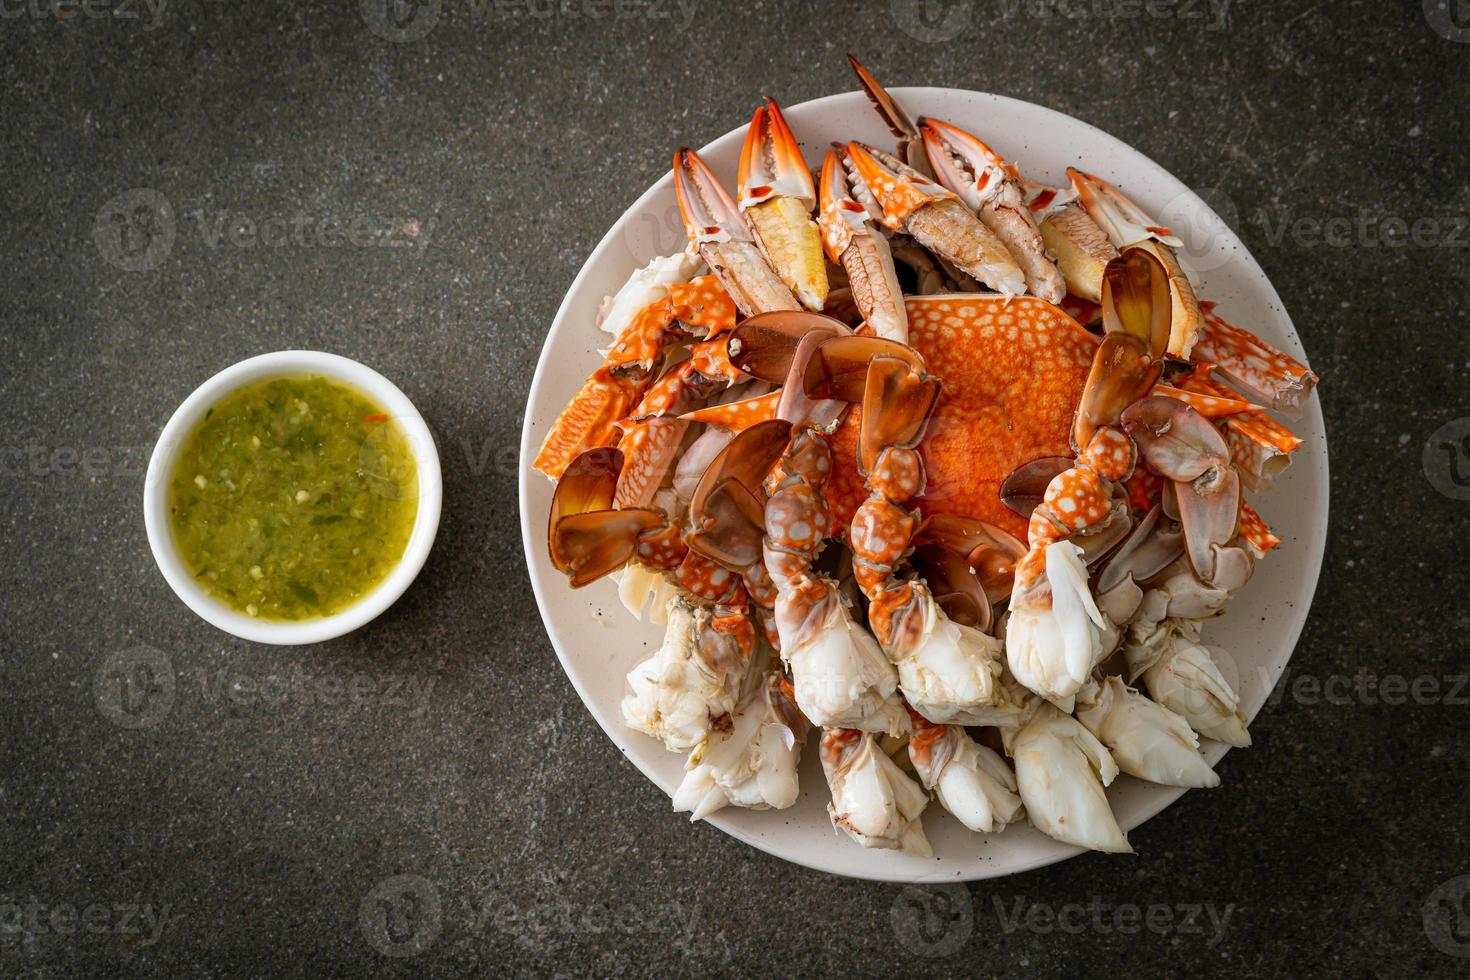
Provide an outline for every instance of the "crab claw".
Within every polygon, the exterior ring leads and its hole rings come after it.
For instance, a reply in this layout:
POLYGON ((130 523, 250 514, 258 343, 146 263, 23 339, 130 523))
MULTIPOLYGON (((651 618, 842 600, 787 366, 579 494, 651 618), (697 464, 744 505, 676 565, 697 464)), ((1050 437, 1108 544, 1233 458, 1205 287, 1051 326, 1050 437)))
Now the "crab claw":
POLYGON ((1021 295, 1027 290, 1025 276, 1003 243, 956 196, 896 158, 861 143, 851 142, 846 148, 856 172, 877 199, 887 219, 902 222, 905 229, 923 245, 962 271, 997 291, 1009 295, 1021 295))
POLYGON ((906 311, 887 239, 876 227, 866 207, 851 197, 846 170, 840 153, 830 149, 825 155, 821 172, 819 222, 827 255, 831 261, 842 265, 848 276, 853 300, 859 311, 878 336, 904 343, 908 341, 908 324, 906 311))
POLYGON ((1195 732, 1235 747, 1249 747, 1251 740, 1244 716, 1239 710, 1239 698, 1221 672, 1209 651, 1189 636, 1175 630, 1167 635, 1161 657, 1143 672, 1142 678, 1151 698, 1159 704, 1183 717, 1195 732))
POLYGON ((755 809, 783 809, 795 803, 798 796, 798 766, 806 734, 811 726, 795 704, 789 681, 777 670, 770 670, 736 709, 729 731, 712 733, 708 743, 690 756, 686 774, 673 798, 675 812, 691 812, 691 820, 700 820, 729 805, 755 809))
POLYGON ((800 310, 800 305, 757 246, 745 224, 735 203, 696 152, 682 147, 674 157, 675 188, 681 213, 692 248, 698 251, 721 281, 739 309, 747 316, 770 310, 800 310))
POLYGON ((1016 777, 1004 760, 990 748, 977 744, 960 725, 934 725, 912 710, 910 714, 914 730, 908 746, 909 758, 925 787, 935 792, 942 806, 973 831, 983 833, 1002 830, 1021 816, 1022 802, 1017 792, 1016 777))
POLYGON ((1097 700, 1086 707, 1079 707, 1076 717, 1109 751, 1121 771, 1157 784, 1197 788, 1214 788, 1221 782, 1199 750, 1198 738, 1185 718, 1128 687, 1119 677, 1110 676, 1102 683, 1097 700))
POLYGON ((928 175, 928 163, 921 142, 920 132, 903 108, 893 99, 882 85, 850 52, 847 57, 866 94, 890 131, 898 141, 898 154, 908 166, 923 174, 928 175))
POLYGON ((1115 187, 1102 179, 1075 168, 1068 168, 1067 173, 1082 205, 1093 219, 1108 235, 1113 244, 1120 250, 1143 241, 1151 239, 1174 248, 1182 247, 1183 243, 1168 227, 1159 225, 1135 203, 1115 187))
POLYGON ((929 799, 921 786, 905 773, 878 745, 871 734, 851 729, 826 728, 821 741, 821 759, 832 795, 828 810, 834 828, 839 828, 864 847, 902 850, 923 857, 929 856, 932 852, 919 819, 929 799))
POLYGON ((1056 541, 1045 550, 1045 585, 1038 581, 1014 599, 1007 624, 1006 653, 1012 675, 1028 689, 1070 712, 1075 696, 1107 650, 1112 627, 1095 604, 1088 583, 1087 572, 1079 557, 1080 549, 1066 541, 1056 541))
POLYGON ((940 183, 958 195, 1005 246, 1023 271, 1028 292, 1051 303, 1059 303, 1067 292, 1062 275, 1049 257, 1036 219, 1011 168, 983 142, 966 131, 940 120, 921 118, 919 124, 928 158, 940 183))
POLYGON ((818 202, 812 178, 796 140, 774 100, 767 98, 766 105, 756 110, 745 139, 738 172, 739 210, 745 215, 780 278, 808 310, 821 311, 827 302, 828 284, 819 231, 809 215, 818 202))

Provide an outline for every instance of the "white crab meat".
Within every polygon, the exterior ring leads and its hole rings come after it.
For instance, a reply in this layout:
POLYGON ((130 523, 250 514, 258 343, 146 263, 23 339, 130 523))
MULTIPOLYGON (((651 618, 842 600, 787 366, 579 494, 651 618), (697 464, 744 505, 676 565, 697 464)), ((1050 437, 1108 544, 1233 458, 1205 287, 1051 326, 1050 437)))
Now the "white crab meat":
POLYGON ((942 806, 971 830, 983 833, 1001 830, 1022 815, 1023 807, 1014 773, 1001 756, 989 748, 978 744, 959 725, 944 725, 938 738, 933 740, 911 740, 908 747, 910 759, 924 786, 935 792, 942 806))
POLYGON ((653 656, 636 666, 627 676, 629 691, 621 703, 624 719, 630 727, 661 740, 672 751, 689 751, 702 743, 716 725, 728 724, 728 717, 735 709, 748 665, 734 639, 711 628, 709 611, 680 598, 669 605, 669 621, 663 644, 653 656))
POLYGON ((690 812, 692 821, 701 820, 728 805, 754 809, 785 809, 796 801, 798 789, 798 765, 809 723, 782 692, 780 672, 772 671, 748 694, 735 713, 729 732, 714 734, 702 749, 691 755, 685 777, 672 798, 675 812, 690 812))
POLYGON ((1112 813, 1103 789, 1119 774, 1118 766, 1102 743, 1078 721, 1048 704, 1041 704, 1029 722, 1015 736, 1012 750, 1019 792, 1032 825, 1059 841, 1101 851, 1131 853, 1132 849, 1112 813))
POLYGON ((907 775, 878 745, 871 733, 836 729, 824 733, 821 756, 832 797, 828 810, 833 826, 842 830, 864 847, 902 850, 921 856, 930 856, 932 852, 919 820, 928 798, 922 787, 907 775))
POLYGON ((1176 630, 1169 633, 1162 646, 1160 659, 1141 673, 1143 682, 1153 700, 1183 717, 1197 733, 1236 747, 1248 747, 1251 743, 1244 716, 1239 710, 1239 700, 1208 650, 1187 634, 1176 630))
POLYGON ((906 729, 908 719, 896 694, 898 675, 875 639, 854 621, 838 596, 835 584, 828 582, 829 598, 817 607, 814 614, 822 617, 814 629, 805 623, 795 623, 782 616, 783 604, 778 603, 777 622, 783 657, 791 671, 797 703, 813 724, 826 728, 849 728, 897 735, 906 729))
POLYGON ((1155 783, 1193 788, 1212 788, 1219 785, 1220 779, 1200 753, 1198 737, 1184 718, 1126 685, 1119 677, 1111 676, 1103 681, 1092 703, 1078 707, 1076 718, 1107 747, 1121 771, 1155 783))
POLYGON ((980 630, 953 623, 932 599, 924 603, 925 618, 922 636, 911 653, 896 662, 900 688, 911 707, 930 721, 939 724, 978 725, 999 725, 1014 717, 1016 709, 1006 699, 1000 682, 1003 660, 1003 643, 980 630))
POLYGON ((1098 608, 1091 594, 1086 568, 1080 559, 1081 549, 1066 541, 1057 541, 1046 549, 1046 590, 1050 597, 1032 595, 1020 598, 1008 619, 1005 648, 1010 671, 1021 684, 1070 713, 1076 695, 1102 657, 1109 651, 1117 632, 1098 608))

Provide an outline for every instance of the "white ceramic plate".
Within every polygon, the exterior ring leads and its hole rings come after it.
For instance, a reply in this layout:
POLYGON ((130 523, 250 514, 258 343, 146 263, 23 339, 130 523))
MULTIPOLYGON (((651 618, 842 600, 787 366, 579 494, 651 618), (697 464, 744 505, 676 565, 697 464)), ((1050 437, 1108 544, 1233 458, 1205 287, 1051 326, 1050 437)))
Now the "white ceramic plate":
MULTIPOLYGON (((594 325, 599 302, 653 256, 678 251, 684 242, 671 175, 666 173, 613 226, 585 264, 565 298, 543 348, 528 400, 522 437, 520 487, 522 531, 530 575, 542 616, 563 667, 586 705, 616 745, 665 794, 672 794, 683 773, 683 757, 623 725, 619 707, 627 671, 661 642, 661 628, 637 622, 623 609, 609 580, 573 592, 547 559, 544 537, 553 484, 528 466, 558 413, 599 361, 596 350, 606 338, 594 325)), ((1036 179, 1064 186, 1066 166, 1075 165, 1115 182, 1186 241, 1185 261, 1197 275, 1201 297, 1219 301, 1221 314, 1303 360, 1302 347, 1274 288, 1238 238, 1193 192, 1147 157, 1087 123, 1039 106, 988 94, 937 88, 892 89, 911 115, 935 115, 975 132, 1036 179)), ((1243 708, 1252 719, 1281 675, 1302 629, 1318 578, 1327 525, 1328 457, 1320 406, 1314 394, 1301 418, 1288 423, 1306 441, 1274 491, 1252 500, 1285 543, 1257 568, 1254 578, 1232 603, 1227 617, 1206 626, 1205 643, 1232 651, 1243 708)), ((747 843, 792 862, 840 875, 905 882, 973 880, 1020 872, 1082 853, 1021 824, 984 837, 971 833, 934 803, 923 818, 935 855, 930 859, 860 848, 829 825, 827 791, 811 737, 803 761, 801 799, 785 812, 757 812, 728 808, 706 821, 747 843)), ((817 99, 784 111, 812 164, 834 139, 859 139, 887 148, 893 141, 860 92, 817 99)), ((1107 793, 1122 829, 1132 830, 1176 800, 1184 790, 1153 785, 1124 776, 1107 793)), ((700 150, 704 158, 732 191, 744 125, 700 150)), ((1221 788, 1198 793, 1193 806, 1211 806, 1209 794, 1235 792, 1227 780, 1221 788)), ((1225 754, 1225 745, 1205 742, 1212 765, 1225 754)), ((683 833, 710 833, 696 824, 683 833)))

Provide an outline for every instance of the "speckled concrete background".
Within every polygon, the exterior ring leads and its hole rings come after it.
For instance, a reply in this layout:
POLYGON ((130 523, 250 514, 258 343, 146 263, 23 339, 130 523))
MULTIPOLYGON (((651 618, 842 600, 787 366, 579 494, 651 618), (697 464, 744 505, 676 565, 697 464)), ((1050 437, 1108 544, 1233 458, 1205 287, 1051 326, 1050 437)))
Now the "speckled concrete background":
POLYGON ((5 395, 0 803, 0 976, 466 974, 505 969, 573 974, 864 973, 919 969, 992 973, 1450 973, 1470 966, 1467 532, 1470 521, 1470 348, 1463 323, 1470 239, 1463 108, 1470 103, 1470 23, 1447 4, 944 0, 815 5, 664 0, 457 0, 336 4, 11 0, 0 3, 1 381, 5 395), (1191 795, 1133 834, 1137 858, 1086 857, 1014 879, 932 890, 841 881, 785 864, 677 816, 599 732, 554 661, 522 572, 514 487, 520 411, 541 341, 562 294, 603 230, 660 173, 677 143, 701 144, 744 120, 762 92, 794 102, 853 87, 841 54, 850 47, 891 83, 983 88, 1071 112, 1138 147, 1208 196, 1240 233, 1277 285, 1320 372, 1334 460, 1332 533, 1318 596, 1288 683, 1254 725, 1256 747, 1227 756, 1222 790, 1191 795), (267 649, 232 640, 193 617, 168 590, 148 554, 139 505, 146 452, 170 412, 199 381, 239 358, 283 347, 324 348, 362 359, 398 381, 437 428, 447 477, 444 528, 422 579, 387 616, 350 638, 311 649, 267 649))

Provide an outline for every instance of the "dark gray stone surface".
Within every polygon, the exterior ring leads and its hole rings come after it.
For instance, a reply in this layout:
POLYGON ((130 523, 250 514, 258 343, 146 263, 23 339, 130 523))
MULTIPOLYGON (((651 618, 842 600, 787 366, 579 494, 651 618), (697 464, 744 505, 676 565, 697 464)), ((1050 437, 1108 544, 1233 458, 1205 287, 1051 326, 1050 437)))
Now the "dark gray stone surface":
POLYGON ((368 3, 229 3, 0 2, 0 378, 5 404, 0 693, 0 976, 567 973, 1037 973, 1449 973, 1470 964, 1467 721, 1470 421, 1464 108, 1470 101, 1470 27, 1442 3, 921 2, 846 4, 445 0, 378 17, 368 3), (1134 834, 1137 858, 1090 856, 1012 879, 933 891, 839 880, 788 865, 677 816, 597 729, 554 660, 523 574, 514 491, 520 410, 545 329, 579 265, 614 218, 662 171, 677 143, 699 144, 742 122, 763 92, 794 102, 853 87, 841 54, 850 48, 890 82, 988 89, 1076 114, 1140 148, 1193 186, 1208 189, 1277 285, 1321 374, 1334 471, 1331 541, 1312 617, 1293 661, 1297 677, 1433 678, 1404 704, 1376 692, 1329 700, 1295 685, 1255 722, 1255 748, 1226 757, 1222 790, 1189 796, 1134 834), (167 415, 197 383, 238 358, 287 346, 329 349, 367 361, 400 383, 438 429, 448 481, 442 535, 421 580, 387 616, 352 637, 311 649, 267 649, 232 640, 196 619, 171 593, 149 557, 139 506, 145 457, 167 415), (329 242, 357 218, 356 241, 329 242))

